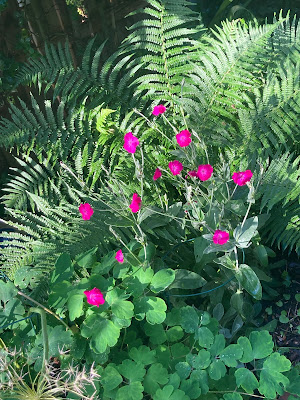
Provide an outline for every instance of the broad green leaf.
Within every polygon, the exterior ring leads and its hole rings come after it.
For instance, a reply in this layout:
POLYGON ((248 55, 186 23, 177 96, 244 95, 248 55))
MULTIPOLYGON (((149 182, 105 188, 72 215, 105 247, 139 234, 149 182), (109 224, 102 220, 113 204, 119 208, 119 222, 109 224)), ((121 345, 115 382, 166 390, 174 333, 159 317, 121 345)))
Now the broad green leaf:
POLYGON ((175 279, 173 283, 169 286, 169 289, 177 288, 184 289, 195 289, 203 286, 206 282, 206 280, 196 273, 195 272, 183 269, 178 269, 176 270, 175 271, 175 279))
POLYGON ((201 349, 196 356, 194 355, 193 354, 192 365, 194 369, 205 369, 210 365, 211 361, 211 353, 203 349, 201 349))
POLYGON ((258 382, 256 377, 255 376, 249 369, 245 368, 238 368, 235 372, 236 383, 238 387, 242 387, 247 393, 253 394, 253 391, 258 388, 258 382))
POLYGON ((195 339, 198 339, 199 345, 206 348, 210 348, 214 341, 214 336, 212 332, 206 327, 200 327, 195 334, 195 339))
POLYGON ((111 320, 105 319, 100 316, 96 314, 91 314, 85 321, 81 328, 81 332, 82 336, 87 338, 91 337, 90 346, 96 353, 104 353, 108 347, 114 346, 117 342, 120 334, 120 330, 111 320))
POLYGON ((164 345, 158 345, 156 349, 156 362, 157 362, 163 365, 164 367, 169 368, 169 366, 171 359, 171 352, 169 347, 164 345))
POLYGON ((190 365, 186 362, 180 362, 175 365, 175 369, 177 373, 181 379, 181 380, 185 379, 189 376, 192 369, 190 365))
POLYGON ((180 388, 188 397, 190 399, 195 400, 193 399, 198 399, 201 393, 201 388, 199 387, 199 383, 197 380, 193 379, 189 379, 182 381, 180 388))
POLYGON ((235 271, 235 275, 238 281, 245 290, 256 299, 259 300, 262 298, 262 288, 259 280, 257 276, 253 270, 247 265, 245 264, 241 264, 238 269, 239 270, 235 271))
POLYGON ((51 277, 51 281, 50 281, 52 285, 59 283, 63 281, 68 281, 72 277, 74 270, 71 259, 70 255, 68 253, 64 253, 60 255, 56 261, 54 270, 51 277))
POLYGON ((256 359, 261 359, 266 357, 272 353, 273 351, 274 344, 271 336, 268 331, 264 330, 262 331, 254 331, 250 333, 249 339, 252 347, 253 353, 253 358, 256 359))
POLYGON ((93 248, 92 248, 87 251, 76 256, 75 259, 80 267, 87 268, 91 268, 96 261, 97 259, 96 255, 98 248, 99 247, 95 247, 93 248))
POLYGON ((37 284, 38 283, 41 276, 41 272, 31 267, 25 266, 24 267, 18 268, 14 276, 14 284, 20 288, 20 289, 24 289, 28 287, 29 285, 32 286, 37 284))
POLYGON ((154 293, 158 293, 166 288, 173 282, 175 278, 175 274, 174 270, 170 269, 164 269, 159 271, 153 276, 153 277, 151 281, 150 288, 154 293))
POLYGON ((224 335, 220 334, 219 334, 214 337, 214 342, 212 345, 209 350, 210 354, 214 357, 220 354, 221 352, 225 347, 225 339, 224 335))
POLYGON ((128 359, 123 361, 121 365, 118 366, 118 371, 126 378, 130 381, 130 385, 133 382, 138 381, 142 381, 143 378, 146 372, 146 371, 143 364, 139 362, 138 363, 134 361, 128 359))
POLYGON ((198 236, 194 241, 194 252, 196 263, 199 263, 201 260, 204 254, 204 250, 206 249, 207 245, 207 240, 201 236, 198 236))
POLYGON ((161 389, 157 389, 157 390, 153 398, 153 400, 189 400, 191 399, 187 396, 185 394, 182 390, 176 389, 174 390, 173 386, 169 385, 168 385, 161 389))
POLYGON ((269 263, 268 260, 268 254, 266 249, 265 246, 261 245, 260 245, 256 247, 253 252, 255 256, 259 262, 263 267, 267 267, 269 263))
POLYGON ((219 321, 220 321, 224 314, 224 305, 223 307, 222 303, 219 303, 214 307, 213 312, 213 317, 219 321))
POLYGON ((238 363, 237 360, 238 360, 242 357, 243 351, 240 345, 236 344, 232 344, 228 346, 223 350, 222 351, 219 356, 220 358, 224 363, 226 365, 229 367, 236 367, 238 363))
POLYGON ((8 301, 12 300, 12 298, 16 296, 18 291, 17 289, 12 282, 8 281, 9 282, 5 282, 2 280, 0 280, 0 299, 3 303, 7 303, 8 301))
POLYGON ((117 369, 110 365, 109 364, 101 374, 100 382, 104 389, 109 391, 115 389, 123 380, 122 376, 121 376, 117 370, 117 369))
POLYGON ((151 297, 145 296, 137 301, 135 304, 135 313, 140 314, 143 319, 146 316, 147 323, 148 322, 151 324, 161 324, 165 320, 166 316, 166 311, 167 307, 165 303, 161 298, 150 296, 151 297))
MULTIPOLYGON (((117 262, 115 259, 116 251, 111 251, 103 257, 101 258, 101 262, 95 263, 92 270, 93 274, 98 274, 102 275, 107 274, 115 265, 116 267, 117 262)), ((126 268, 126 262, 122 263, 124 264, 117 264, 125 268, 126 268)), ((92 260, 96 262, 96 259, 92 260)))
POLYGON ((248 338, 244 337, 239 337, 237 341, 237 342, 241 347, 243 350, 243 354, 240 360, 243 363, 247 363, 251 362, 254 358, 251 344, 248 338))
POLYGON ((178 359, 176 358, 180 358, 186 355, 190 352, 190 348, 186 346, 182 343, 175 343, 175 344, 171 346, 171 351, 173 358, 178 359))
POLYGON ((252 238, 256 233, 258 226, 258 217, 256 216, 250 218, 246 220, 243 226, 239 225, 234 229, 233 235, 237 243, 238 247, 245 248, 249 246, 250 241, 252 238))
POLYGON ((221 252, 231 252, 235 247, 235 243, 234 245, 233 241, 229 240, 228 242, 222 245, 217 244, 213 243, 208 246, 204 251, 204 254, 207 254, 221 252))
POLYGON ((180 312, 181 314, 181 325, 185 332, 189 333, 193 333, 197 331, 199 322, 199 317, 196 311, 193 307, 189 306, 188 306, 181 308, 180 312))
POLYGON ((202 395, 203 395, 207 394, 209 390, 208 381, 208 375, 206 371, 207 370, 193 370, 191 374, 190 379, 196 380, 200 386, 202 395))
POLYGON ((168 381, 168 373, 167 369, 163 367, 161 363, 155 363, 150 366, 149 370, 148 370, 143 383, 145 392, 151 395, 154 395, 159 388, 160 390, 160 385, 165 385, 168 381))
POLYGON ((154 244, 150 242, 146 245, 146 258, 145 255, 145 250, 143 246, 141 250, 140 251, 138 256, 141 260, 145 260, 145 259, 149 262, 152 260, 156 252, 156 248, 154 244))
POLYGON ((143 345, 138 348, 134 347, 130 349, 129 354, 129 355, 134 361, 138 363, 139 362, 145 365, 153 364, 156 360, 156 354, 155 350, 150 350, 150 348, 146 346, 143 345))
POLYGON ((83 293, 81 294, 77 294, 71 295, 68 299, 67 306, 68 308, 70 321, 74 321, 75 319, 80 317, 82 315, 83 307, 83 301, 84 295, 83 293))
POLYGON ((181 380, 178 374, 176 372, 174 373, 169 375, 168 385, 171 385, 174 389, 178 389, 180 385, 181 380))
POLYGON ((180 340, 184 335, 183 328, 182 330, 181 326, 175 326, 173 327, 172 327, 166 331, 167 340, 170 342, 176 342, 180 340))
POLYGON ((72 286, 70 282, 64 281, 55 284, 52 289, 49 295, 48 304, 52 309, 52 307, 56 309, 62 308, 67 302, 68 298, 68 293, 72 290, 72 286))
POLYGON ((116 289, 110 291, 106 294, 105 299, 107 302, 111 307, 112 312, 117 318, 122 319, 130 319, 133 317, 134 311, 134 307, 132 303, 132 302, 126 300, 128 297, 128 295, 125 295, 123 291, 117 288, 114 288, 116 289))
POLYGON ((129 385, 125 386, 124 386, 118 389, 115 400, 142 400, 143 398, 143 387, 141 383, 139 382, 134 382, 129 385))
POLYGON ((167 326, 171 326, 180 325, 181 321, 181 315, 180 308, 177 308, 173 307, 170 312, 169 310, 166 317, 165 323, 167 326))
POLYGON ((210 378, 214 380, 218 380, 225 376, 226 372, 226 368, 224 364, 221 360, 215 360, 210 364, 209 369, 209 374, 210 378))
POLYGON ((283 356, 277 353, 273 353, 264 361, 260 376, 259 388, 258 389, 261 394, 265 396, 269 399, 275 399, 277 395, 277 392, 280 396, 289 383, 289 379, 281 373, 290 370, 291 362, 283 356))
POLYGON ((150 337, 150 339, 151 343, 156 344, 160 344, 164 343, 167 339, 167 336, 163 326, 160 324, 152 325, 148 323, 147 322, 144 326, 144 328, 146 335, 150 337))

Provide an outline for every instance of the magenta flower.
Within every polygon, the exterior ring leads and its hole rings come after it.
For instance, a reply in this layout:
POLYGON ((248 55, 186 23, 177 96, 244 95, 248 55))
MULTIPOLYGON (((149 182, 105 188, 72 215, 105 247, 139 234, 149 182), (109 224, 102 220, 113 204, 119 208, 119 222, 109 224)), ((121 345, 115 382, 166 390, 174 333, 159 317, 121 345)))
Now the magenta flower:
POLYGON ((84 291, 84 293, 87 297, 87 302, 92 305, 96 305, 98 307, 106 302, 105 301, 105 300, 102 293, 99 289, 95 287, 95 288, 89 291, 84 291))
POLYGON ((213 238, 213 242, 216 244, 223 245, 228 242, 229 238, 229 233, 225 231, 220 230, 216 230, 214 233, 213 238))
POLYGON ((197 174, 198 178, 202 181, 204 181, 208 180, 211 176, 213 172, 213 168, 210 164, 207 164, 203 165, 199 165, 198 168, 197 174))
POLYGON ((191 134, 188 130, 184 130, 180 132, 176 135, 176 138, 177 142, 180 147, 187 147, 191 142, 191 134))
POLYGON ((175 160, 171 162, 170 161, 168 165, 171 172, 174 176, 180 174, 181 170, 182 172, 183 167, 182 163, 176 160, 175 160))
POLYGON ((81 213, 83 220, 90 220, 91 216, 93 215, 94 211, 90 204, 88 203, 84 203, 79 206, 79 212, 81 213))
POLYGON ((123 144, 124 149, 130 153, 134 153, 136 152, 136 148, 139 144, 139 141, 137 137, 132 134, 132 132, 129 132, 124 135, 124 146, 123 144))
POLYGON ((166 107, 164 105, 160 104, 160 105, 155 106, 152 113, 153 115, 157 116, 164 113, 166 111, 166 107))
POLYGON ((135 193, 133 195, 131 204, 129 206, 131 210, 133 213, 137 213, 140 209, 142 199, 137 195, 139 194, 135 193))
POLYGON ((157 167, 153 176, 153 180, 155 181, 156 180, 162 176, 162 173, 160 169, 158 168, 157 167))
POLYGON ((117 251, 115 257, 115 258, 119 263, 123 263, 124 261, 124 256, 121 249, 117 251))
POLYGON ((247 182, 249 182, 253 175, 254 174, 250 171, 252 170, 245 170, 247 171, 235 172, 232 176, 232 178, 235 183, 240 186, 244 186, 247 182))
POLYGON ((195 170, 190 171, 188 172, 188 176, 193 177, 197 177, 198 175, 197 171, 195 170))

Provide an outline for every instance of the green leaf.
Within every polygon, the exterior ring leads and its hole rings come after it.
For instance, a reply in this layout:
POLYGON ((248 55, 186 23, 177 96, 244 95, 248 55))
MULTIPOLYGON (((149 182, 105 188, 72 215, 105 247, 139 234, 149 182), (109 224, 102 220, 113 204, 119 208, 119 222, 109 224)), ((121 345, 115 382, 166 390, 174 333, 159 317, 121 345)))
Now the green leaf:
POLYGON ((236 383, 238 387, 242 387, 247 393, 253 394, 253 391, 258 388, 258 382, 255 376, 251 371, 246 368, 238 368, 235 372, 236 383))
POLYGON ((150 296, 151 297, 145 296, 137 301, 135 304, 135 313, 140 314, 143 319, 146 315, 146 320, 151 324, 160 324, 165 320, 166 316, 166 311, 167 307, 165 303, 161 298, 150 296))
POLYGON ((235 392, 231 393, 224 394, 223 398, 226 400, 243 400, 242 396, 238 393, 235 392))
POLYGON ((187 378, 189 376, 192 369, 190 365, 186 362, 180 362, 175 365, 175 369, 177 373, 182 380, 187 378))
POLYGON ((281 373, 290 370, 291 362, 283 356, 277 353, 273 353, 265 360, 260 376, 259 388, 258 389, 261 394, 265 396, 269 399, 275 399, 278 393, 279 395, 283 394, 283 391, 289 383, 289 379, 281 373))
POLYGON ((268 254, 266 249, 265 246, 261 245, 259 245, 253 251, 255 256, 261 265, 262 266, 266 268, 268 265, 269 264, 268 259, 268 254))
POLYGON ((155 363, 150 366, 149 370, 148 370, 144 380, 144 388, 145 392, 151 395, 154 395, 158 389, 160 389, 159 385, 163 385, 167 383, 168 381, 168 373, 167 369, 163 367, 161 363, 155 363))
POLYGON ((219 357, 224 363, 226 365, 229 367, 236 367, 238 363, 237 360, 241 358, 243 354, 243 350, 239 344, 232 344, 228 346, 220 353, 219 357))
POLYGON ((203 347, 208 348, 213 344, 214 340, 214 336, 212 332, 206 327, 200 327, 196 333, 195 335, 195 339, 198 339, 199 345, 203 347))
POLYGON ((214 380, 218 380, 225 376, 226 372, 226 368, 224 364, 221 360, 215 360, 210 364, 209 369, 209 374, 210 378, 214 380))
POLYGON ((23 289, 27 288, 30 285, 38 283, 39 280, 41 275, 41 272, 31 267, 26 266, 24 267, 18 268, 14 276, 14 284, 20 288, 23 289))
POLYGON ((123 380, 122 376, 121 376, 117 370, 117 369, 110 365, 109 364, 101 374, 100 382, 104 389, 108 391, 115 389, 123 380))
POLYGON ((160 324, 152 325, 148 323, 147 322, 144 326, 144 328, 146 335, 150 337, 150 342, 154 344, 160 344, 164 343, 167 339, 167 336, 163 326, 160 324))
POLYGON ((18 291, 17 289, 12 282, 8 281, 9 282, 5 282, 2 280, 0 280, 0 300, 4 303, 6 303, 11 300, 16 296, 18 291))
POLYGON ((180 358, 188 354, 190 351, 189 347, 183 345, 185 344, 181 343, 175 343, 175 344, 171 346, 171 350, 173 358, 178 359, 176 358, 180 358))
POLYGON ((98 249, 98 247, 93 247, 95 248, 92 248, 87 251, 76 256, 75 259, 80 267, 87 268, 91 268, 93 265, 97 260, 96 254, 98 249))
POLYGON ((258 217, 256 216, 246 220, 243 226, 239 225, 234 229, 233 235, 237 243, 238 247, 243 248, 249 247, 250 241, 254 235, 255 235, 258 227, 258 217))
POLYGON ((73 294, 75 295, 71 295, 68 299, 67 306, 68 308, 70 321, 74 321, 75 319, 80 317, 82 315, 83 307, 83 302, 84 294, 73 294))
POLYGON ((224 335, 220 334, 219 334, 214 337, 214 342, 212 345, 209 350, 210 354, 214 357, 220 354, 221 352, 225 347, 225 339, 224 335))
POLYGON ((201 391, 202 395, 203 395, 207 394, 209 390, 208 381, 208 375, 206 371, 207 370, 198 370, 200 369, 192 371, 190 378, 197 381, 201 389, 201 391))
POLYGON ((194 369, 205 369, 210 365, 211 361, 211 353, 203 349, 201 349, 196 356, 191 354, 192 358, 191 362, 194 369))
POLYGON ((105 299, 110 306, 111 306, 112 312, 117 318, 124 319, 130 319, 133 317, 134 313, 134 307, 131 301, 124 300, 128 298, 128 295, 125 295, 123 291, 117 288, 115 288, 107 293, 105 297, 105 299))
POLYGON ((262 331, 255 331, 251 332, 249 338, 253 351, 253 358, 250 360, 257 359, 261 359, 266 357, 272 353, 273 351, 274 344, 271 336, 268 331, 264 330, 262 331))
POLYGON ((213 312, 213 318, 218 319, 216 320, 220 321, 224 314, 224 306, 221 304, 223 303, 219 303, 214 307, 213 312))
POLYGON ((138 363, 139 362, 145 365, 153 364, 156 360, 156 354, 155 350, 150 350, 150 348, 146 346, 143 345, 138 348, 134 347, 130 349, 129 354, 129 355, 134 361, 138 363))
POLYGON ((237 341, 237 342, 241 347, 243 350, 243 355, 240 359, 241 362, 243 363, 247 363, 251 362, 254 358, 251 344, 248 338, 244 337, 239 337, 237 341))
POLYGON ((196 263, 199 263, 201 260, 204 254, 204 250, 206 249, 207 245, 207 240, 200 236, 201 237, 197 237, 194 241, 194 252, 196 263))
POLYGON ((72 276, 74 272, 70 255, 67 253, 62 253, 58 258, 55 264, 55 268, 53 272, 51 277, 51 281, 50 281, 52 285, 59 283, 63 281, 69 281, 72 276))
POLYGON ((118 389, 115 400, 142 400, 143 398, 143 387, 141 383, 139 382, 134 382, 129 385, 124 386, 119 389, 118 389))
POLYGON ((121 365, 118 366, 118 371, 126 378, 130 381, 130 385, 133 382, 138 381, 142 381, 143 378, 146 372, 145 367, 144 369, 144 364, 130 360, 124 360, 121 365))
POLYGON ((198 380, 192 379, 188 379, 181 382, 180 389, 187 395, 189 399, 198 399, 201 393, 201 387, 200 389, 198 380))
POLYGON ((173 327, 172 327, 166 331, 167 340, 170 342, 176 342, 180 340, 184 335, 183 328, 182 330, 181 326, 175 326, 173 327))
POLYGON ((193 307, 189 306, 188 306, 181 308, 180 312, 181 316, 181 325, 185 332, 189 333, 193 333, 197 331, 199 322, 199 317, 196 311, 193 307))
POLYGON ((151 281, 150 288, 154 293, 158 293, 166 288, 173 282, 175 278, 175 274, 174 270, 170 269, 164 269, 159 271, 153 276, 153 277, 151 281))
POLYGON ((169 385, 168 385, 161 389, 157 389, 157 390, 153 398, 153 400, 188 400, 191 399, 187 396, 185 394, 182 390, 176 389, 174 390, 173 386, 169 385))
POLYGON ((112 347, 117 343, 120 333, 120 329, 111 321, 103 318, 97 314, 91 314, 85 321, 81 328, 81 332, 82 336, 87 338, 91 337, 90 345, 91 349, 100 354, 105 352, 108 347, 112 347))
POLYGON ((49 295, 48 304, 51 308, 55 308, 56 309, 62 308, 67 302, 68 298, 68 294, 72 288, 72 286, 70 282, 64 281, 62 282, 56 283, 53 287, 49 295))
POLYGON ((175 271, 175 279, 173 283, 169 286, 169 289, 177 288, 184 289, 195 289, 203 286, 206 282, 206 280, 196 273, 195 272, 183 269, 178 269, 176 270, 175 271))
POLYGON ((241 264, 238 269, 238 270, 235 271, 235 275, 238 281, 246 291, 256 299, 259 300, 262 298, 262 288, 259 280, 257 276, 253 270, 247 265, 245 264, 241 264))

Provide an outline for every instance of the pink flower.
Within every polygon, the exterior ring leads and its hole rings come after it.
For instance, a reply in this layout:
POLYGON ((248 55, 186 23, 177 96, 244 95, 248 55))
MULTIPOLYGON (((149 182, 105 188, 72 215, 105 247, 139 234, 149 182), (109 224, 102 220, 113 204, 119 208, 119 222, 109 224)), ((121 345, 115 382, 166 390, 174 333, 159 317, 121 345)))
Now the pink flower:
POLYGON ((153 176, 153 180, 156 180, 162 176, 162 173, 160 169, 158 168, 157 167, 153 176))
POLYGON ((137 137, 132 134, 132 132, 129 132, 124 135, 124 146, 123 144, 124 149, 130 153, 134 153, 136 152, 136 148, 139 144, 139 141, 137 137))
POLYGON ((232 176, 232 178, 235 183, 240 186, 244 186, 247 182, 249 182, 253 175, 254 174, 250 171, 252 170, 245 170, 247 171, 235 172, 232 176))
POLYGON ((116 254, 115 258, 119 263, 123 263, 124 261, 124 256, 121 249, 117 251, 116 254))
POLYGON ((166 107, 164 105, 160 104, 160 105, 155 106, 152 113, 153 115, 157 116, 164 113, 166 111, 166 107))
POLYGON ((229 233, 225 231, 220 230, 216 230, 214 233, 213 238, 213 242, 216 244, 222 245, 228 242, 229 238, 229 233))
POLYGON ((84 203, 86 204, 81 204, 79 207, 79 212, 81 213, 83 220, 90 220, 91 216, 93 215, 94 211, 90 204, 88 203, 84 203))
POLYGON ((89 291, 84 291, 84 293, 87 297, 87 302, 92 305, 96 305, 98 307, 106 302, 105 301, 105 300, 102 293, 99 289, 95 287, 95 288, 89 291))
POLYGON ((188 172, 188 176, 193 177, 197 177, 198 175, 196 170, 193 170, 188 172))
POLYGON ((213 168, 210 164, 207 164, 203 165, 199 165, 198 168, 197 174, 198 178, 202 181, 204 181, 208 180, 211 176, 213 172, 213 168))
POLYGON ((177 142, 180 147, 187 147, 191 142, 191 134, 188 130, 184 130, 180 132, 176 135, 176 138, 177 142))
POLYGON ((141 203, 141 199, 136 192, 135 194, 134 192, 132 199, 132 201, 129 207, 130 207, 130 208, 133 213, 137 213, 140 209, 141 203))
POLYGON ((174 176, 180 174, 181 170, 182 172, 183 167, 182 163, 178 162, 180 161, 174 160, 176 161, 169 162, 169 164, 168 165, 171 172, 174 176))

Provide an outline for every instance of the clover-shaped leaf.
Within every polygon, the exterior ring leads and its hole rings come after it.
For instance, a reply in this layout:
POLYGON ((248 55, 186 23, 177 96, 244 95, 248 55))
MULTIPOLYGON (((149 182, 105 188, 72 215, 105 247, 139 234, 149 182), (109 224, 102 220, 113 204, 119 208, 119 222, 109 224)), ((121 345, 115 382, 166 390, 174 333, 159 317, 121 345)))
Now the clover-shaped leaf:
POLYGON ((174 391, 174 387, 170 385, 166 385, 163 389, 157 389, 157 390, 153 398, 153 400, 190 400, 190 399, 182 390, 176 389, 174 391))
POLYGON ((175 271, 169 268, 167 269, 163 269, 157 272, 156 272, 151 281, 150 288, 154 293, 158 293, 166 288, 174 281, 175 277, 175 271))
POLYGON ((161 363, 156 363, 152 365, 151 365, 145 377, 144 382, 144 389, 148 394, 153 395, 155 394, 158 389, 160 389, 159 385, 163 385, 167 383, 168 381, 168 373, 167 369, 163 367, 161 363))
POLYGON ((154 363, 156 359, 156 354, 155 350, 150 350, 150 348, 146 346, 143 345, 138 348, 134 347, 130 349, 129 354, 129 355, 134 361, 142 363, 144 365, 148 365, 154 363))
POLYGON ((285 357, 277 353, 273 353, 264 361, 262 370, 260 376, 259 388, 258 389, 260 393, 269 399, 275 399, 278 393, 279 395, 283 394, 284 389, 289 383, 289 379, 281 373, 290 370, 291 362, 285 357))
POLYGON ((239 368, 235 371, 236 383, 239 388, 240 386, 248 393, 253 394, 253 392, 257 387, 258 389, 258 382, 256 377, 255 376, 249 369, 245 368, 239 368))
POLYGON ((118 366, 118 370, 124 377, 130 381, 130 385, 133 382, 138 381, 142 381, 143 378, 146 372, 145 367, 144 369, 144 364, 130 360, 129 361, 128 359, 123 361, 121 365, 118 366))
POLYGON ((146 315, 146 319, 149 324, 161 324, 165 320, 166 316, 166 311, 167 307, 165 302, 161 298, 150 296, 145 296, 135 303, 135 313, 139 315, 142 320, 146 315))
POLYGON ((122 319, 130 319, 133 317, 134 311, 133 312, 134 307, 132 303, 132 302, 126 300, 128 297, 128 295, 125 295, 123 291, 119 289, 115 289, 110 291, 106 294, 105 299, 107 302, 111 307, 112 312, 117 318, 122 319))
POLYGON ((118 400, 142 400, 143 398, 143 387, 141 383, 139 382, 134 382, 129 385, 125 386, 124 386, 118 389, 115 399, 118 400))

